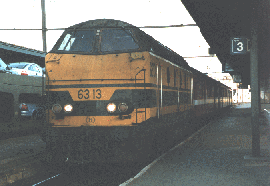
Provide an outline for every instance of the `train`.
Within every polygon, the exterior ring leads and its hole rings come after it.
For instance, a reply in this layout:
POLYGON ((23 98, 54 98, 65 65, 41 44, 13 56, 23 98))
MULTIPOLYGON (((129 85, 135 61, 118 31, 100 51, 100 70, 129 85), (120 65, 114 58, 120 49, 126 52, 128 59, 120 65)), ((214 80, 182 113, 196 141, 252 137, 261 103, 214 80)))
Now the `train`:
POLYGON ((183 57, 159 42, 134 25, 119 20, 107 19, 95 19, 67 27, 45 59, 46 73, 46 119, 41 135, 42 139, 46 142, 47 156, 50 161, 57 159, 73 162, 108 162, 141 161, 148 160, 155 151, 163 144, 176 140, 178 135, 183 135, 183 128, 192 127, 191 119, 213 115, 231 104, 231 89, 215 80, 189 66, 183 57))

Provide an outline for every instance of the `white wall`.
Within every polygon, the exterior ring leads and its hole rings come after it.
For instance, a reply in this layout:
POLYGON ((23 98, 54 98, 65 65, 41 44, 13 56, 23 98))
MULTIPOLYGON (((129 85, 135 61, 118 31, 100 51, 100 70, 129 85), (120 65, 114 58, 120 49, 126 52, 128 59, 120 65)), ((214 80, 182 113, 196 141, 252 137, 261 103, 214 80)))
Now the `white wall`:
MULTIPOLYGON (((14 97, 14 109, 15 113, 18 112, 18 103, 19 105, 18 99, 20 94, 23 93, 37 93, 41 95, 42 93, 42 77, 37 77, 16 75, 12 74, 0 73, 0 91, 10 93, 12 93, 14 97)), ((44 84, 45 82, 45 77, 44 79, 44 84)))

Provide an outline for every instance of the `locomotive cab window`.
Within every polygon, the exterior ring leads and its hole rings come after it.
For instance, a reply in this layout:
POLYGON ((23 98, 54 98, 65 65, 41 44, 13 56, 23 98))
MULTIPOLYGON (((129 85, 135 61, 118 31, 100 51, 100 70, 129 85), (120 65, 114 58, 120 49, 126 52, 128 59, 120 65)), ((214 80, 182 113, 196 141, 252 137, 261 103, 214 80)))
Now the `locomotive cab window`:
POLYGON ((131 32, 128 30, 110 29, 105 29, 102 31, 101 40, 101 52, 105 52, 122 51, 138 49, 139 47, 137 43, 136 43, 131 35, 131 32))
POLYGON ((93 49, 93 47, 95 39, 95 31, 93 30, 89 30, 91 31, 82 31, 68 32, 63 38, 60 42, 60 46, 58 47, 58 51, 62 51, 83 52, 91 52, 93 49))

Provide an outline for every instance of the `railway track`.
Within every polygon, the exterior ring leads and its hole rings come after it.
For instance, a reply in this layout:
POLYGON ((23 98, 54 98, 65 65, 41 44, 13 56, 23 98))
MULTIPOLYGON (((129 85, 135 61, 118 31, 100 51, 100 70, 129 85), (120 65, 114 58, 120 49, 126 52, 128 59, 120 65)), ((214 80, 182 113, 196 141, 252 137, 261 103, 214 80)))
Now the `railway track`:
POLYGON ((144 162, 111 164, 84 163, 80 164, 62 163, 56 162, 49 164, 44 163, 44 159, 45 151, 36 152, 32 150, 25 150, 16 154, 16 156, 1 161, 0 178, 0 185, 16 185, 20 186, 27 185, 51 185, 49 186, 58 185, 56 186, 63 185, 67 186, 78 185, 119 185, 132 177, 133 177, 152 161, 159 156, 180 142, 187 138, 206 124, 207 120, 203 122, 199 120, 198 124, 193 129, 185 132, 185 137, 181 137, 177 141, 162 149, 148 162, 144 162))
POLYGON ((104 186, 108 185, 113 186, 119 185, 123 182, 127 180, 132 176, 133 176, 150 162, 143 162, 145 163, 113 164, 86 164, 74 165, 70 166, 70 169, 62 173, 57 174, 47 178, 39 181, 31 185, 38 185, 36 186, 44 185, 57 186, 62 185, 69 186, 78 185, 82 185, 97 186, 95 185, 104 186))
POLYGON ((35 186, 40 185, 45 183, 46 185, 48 181, 52 179, 56 178, 61 175, 61 173, 56 175, 55 175, 51 177, 41 181, 35 184, 32 185, 35 186))
MULTIPOLYGON (((45 163, 41 160, 43 159, 42 153, 30 158, 30 157, 24 159, 20 159, 21 164, 15 168, 7 170, 5 171, 7 172, 11 170, 13 172, 4 178, 7 180, 1 184, 4 185, 13 185, 17 186, 30 185, 43 185, 49 181, 50 179, 54 179, 62 174, 58 172, 64 172, 65 168, 65 166, 60 166, 49 165, 45 163), (21 162, 26 161, 23 163, 21 162)), ((16 162, 12 162, 11 166, 15 164, 16 164, 16 162)))

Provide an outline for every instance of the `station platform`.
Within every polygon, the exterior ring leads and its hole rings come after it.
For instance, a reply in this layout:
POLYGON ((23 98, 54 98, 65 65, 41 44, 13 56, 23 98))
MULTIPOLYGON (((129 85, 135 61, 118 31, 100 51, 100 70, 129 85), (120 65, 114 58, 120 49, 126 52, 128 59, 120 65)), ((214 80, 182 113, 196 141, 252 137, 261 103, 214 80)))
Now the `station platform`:
POLYGON ((261 157, 257 158, 252 157, 252 142, 251 119, 251 106, 249 102, 243 104, 235 105, 224 117, 211 122, 190 137, 185 141, 179 144, 161 156, 146 167, 133 178, 120 185, 123 186, 153 186, 151 185, 160 186, 168 185, 173 186, 259 186, 270 185, 270 123, 264 118, 260 118, 260 140, 261 157))

